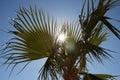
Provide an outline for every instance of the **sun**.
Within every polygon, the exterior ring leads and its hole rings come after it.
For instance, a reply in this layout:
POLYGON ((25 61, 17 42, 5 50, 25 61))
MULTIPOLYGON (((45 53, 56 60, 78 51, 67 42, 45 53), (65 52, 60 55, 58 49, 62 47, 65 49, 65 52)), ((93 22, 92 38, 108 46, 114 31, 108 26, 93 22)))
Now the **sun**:
POLYGON ((65 41, 66 37, 67 36, 63 33, 61 33, 58 37, 58 41, 63 42, 65 41))

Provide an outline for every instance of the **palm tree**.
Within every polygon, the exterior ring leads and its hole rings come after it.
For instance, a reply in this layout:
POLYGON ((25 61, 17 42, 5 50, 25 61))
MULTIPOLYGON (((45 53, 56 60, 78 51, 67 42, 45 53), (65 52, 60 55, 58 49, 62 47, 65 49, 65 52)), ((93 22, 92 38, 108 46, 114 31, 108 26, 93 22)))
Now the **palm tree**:
POLYGON ((113 32, 120 40, 120 31, 116 28, 110 23, 109 23, 107 19, 112 19, 105 15, 109 9, 110 9, 116 5, 119 1, 120 0, 98 0, 98 6, 94 7, 95 3, 94 0, 85 0, 79 18, 79 23, 76 22, 66 23, 61 27, 58 26, 56 21, 53 20, 55 19, 51 19, 49 15, 42 10, 38 10, 36 7, 34 8, 31 7, 28 9, 22 7, 18 12, 17 10, 17 18, 11 20, 11 24, 12 24, 15 30, 9 32, 15 35, 7 44, 6 48, 3 49, 3 54, 2 52, 1 56, 6 59, 5 64, 13 65, 13 68, 11 69, 11 73, 16 66, 17 65, 21 63, 26 63, 21 71, 32 61, 35 60, 46 58, 46 61, 42 68, 40 69, 39 73, 38 80, 50 80, 50 79, 54 80, 58 80, 58 76, 62 76, 64 80, 104 80, 115 79, 113 75, 107 74, 92 74, 88 72, 87 63, 95 60, 101 63, 103 63, 103 59, 109 59, 113 57, 107 52, 111 50, 104 49, 106 48, 101 47, 101 43, 107 40, 107 28, 113 32), (105 26, 107 27, 106 29, 105 26))

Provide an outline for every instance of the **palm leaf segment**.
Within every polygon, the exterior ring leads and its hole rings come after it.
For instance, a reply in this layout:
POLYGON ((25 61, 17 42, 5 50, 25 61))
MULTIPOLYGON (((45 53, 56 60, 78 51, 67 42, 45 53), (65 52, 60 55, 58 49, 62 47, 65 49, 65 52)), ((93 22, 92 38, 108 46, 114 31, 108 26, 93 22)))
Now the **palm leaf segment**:
POLYGON ((83 80, 117 80, 114 78, 118 76, 114 76, 109 74, 96 74, 86 73, 83 78, 83 80))

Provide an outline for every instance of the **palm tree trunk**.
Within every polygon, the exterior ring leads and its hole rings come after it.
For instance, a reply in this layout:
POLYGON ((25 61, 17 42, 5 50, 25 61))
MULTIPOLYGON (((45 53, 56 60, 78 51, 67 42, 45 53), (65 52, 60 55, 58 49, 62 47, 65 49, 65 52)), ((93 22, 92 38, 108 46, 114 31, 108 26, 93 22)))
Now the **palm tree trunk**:
POLYGON ((79 80, 79 77, 77 73, 77 69, 75 68, 70 68, 72 69, 68 69, 65 71, 63 76, 64 80, 79 80))
POLYGON ((63 77, 64 80, 79 80, 78 71, 78 70, 74 65, 76 62, 76 58, 78 58, 74 55, 69 55, 69 58, 65 60, 67 61, 66 66, 63 71, 64 72, 63 77))
POLYGON ((82 53, 80 59, 80 63, 78 69, 78 73, 81 73, 82 71, 86 66, 86 54, 84 53, 82 53))

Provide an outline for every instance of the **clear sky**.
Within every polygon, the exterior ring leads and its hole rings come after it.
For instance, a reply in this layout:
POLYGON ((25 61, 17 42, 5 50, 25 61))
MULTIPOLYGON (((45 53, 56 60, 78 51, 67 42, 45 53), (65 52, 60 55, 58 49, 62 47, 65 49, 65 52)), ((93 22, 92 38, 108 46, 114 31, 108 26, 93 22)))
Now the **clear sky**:
MULTIPOLYGON (((83 2, 83 0, 0 0, 0 49, 4 42, 5 42, 9 40, 11 36, 7 33, 3 31, 8 31, 12 29, 12 27, 9 22, 10 21, 9 18, 15 18, 15 11, 17 11, 18 10, 20 6, 27 7, 29 7, 29 5, 34 5, 36 4, 39 9, 44 9, 44 10, 49 12, 51 16, 52 16, 60 22, 69 21, 75 20, 76 22, 78 20, 78 16, 80 12, 81 7, 83 2)), ((105 63, 104 65, 97 63, 96 63, 93 65, 89 65, 88 68, 90 68, 91 73, 105 73, 109 74, 120 75, 120 41, 110 33, 109 36, 109 40, 102 45, 104 47, 111 50, 118 52, 119 53, 110 53, 113 55, 114 59, 113 58, 112 62, 105 61, 105 63)), ((17 72, 21 69, 21 65, 16 67, 13 73, 9 78, 9 75, 10 69, 6 70, 6 66, 4 65, 0 65, 0 80, 36 80, 38 75, 38 72, 40 68, 44 62, 45 60, 40 61, 39 59, 38 61, 34 61, 29 65, 28 66, 23 72, 17 75, 17 72)), ((114 18, 116 19, 120 19, 120 7, 118 8, 113 9, 107 14, 114 18)), ((120 28, 120 23, 111 21, 119 30, 120 28)), ((2 62, 1 58, 0 60, 0 64, 2 62)))

